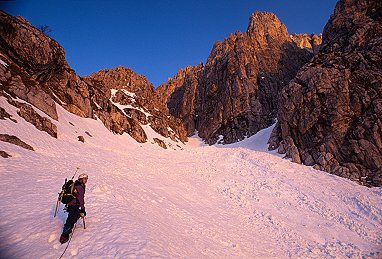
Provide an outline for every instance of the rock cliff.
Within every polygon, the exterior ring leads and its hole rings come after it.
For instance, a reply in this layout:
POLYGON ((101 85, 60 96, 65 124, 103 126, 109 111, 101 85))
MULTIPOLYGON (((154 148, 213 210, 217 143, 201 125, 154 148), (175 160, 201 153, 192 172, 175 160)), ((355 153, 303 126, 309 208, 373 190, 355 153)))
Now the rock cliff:
POLYGON ((193 135, 198 128, 196 124, 199 111, 201 105, 198 93, 199 79, 204 69, 204 64, 200 64, 194 67, 188 66, 184 69, 180 69, 174 78, 169 78, 168 82, 159 86, 156 90, 156 94, 159 101, 160 99, 164 109, 168 109, 170 114, 177 118, 179 118, 182 122, 187 131, 187 135, 189 136, 193 135))
MULTIPOLYGON (((289 35, 287 29, 273 13, 257 12, 251 15, 246 33, 232 33, 224 40, 215 43, 205 64, 180 69, 178 74, 156 89, 144 76, 138 75, 128 68, 105 69, 83 78, 79 77, 67 63, 64 51, 58 43, 45 35, 21 17, 13 17, 0 10, 0 96, 7 98, 8 102, 18 109, 19 116, 54 138, 58 135, 56 124, 58 119, 56 105, 60 105, 70 112, 80 116, 100 119, 109 130, 119 134, 127 133, 140 143, 148 141, 144 128, 150 127, 164 138, 183 142, 196 131, 209 145, 218 142, 226 144, 241 140, 278 121, 269 141, 270 149, 277 149, 295 162, 305 164, 371 186, 382 186, 382 1, 352 0, 340 0, 322 35, 295 34, 289 35), (41 115, 36 108, 44 112, 46 116, 41 115)), ((17 121, 0 106, 0 120, 17 121)), ((22 143, 11 136, 3 136, 2 140, 11 143, 22 143)), ((153 138, 151 142, 167 148, 162 138, 153 138)), ((84 136, 78 136, 79 140, 87 144, 84 136)), ((1 151, 1 156, 8 157, 6 151, 1 151)))
POLYGON ((313 56, 312 46, 317 47, 319 43, 319 37, 312 35, 309 40, 310 46, 298 44, 293 40, 297 37, 290 37, 285 26, 278 19, 274 14, 265 12, 256 12, 250 18, 248 28, 245 33, 237 32, 232 34, 222 42, 218 41, 214 45, 205 65, 201 65, 180 70, 177 76, 157 89, 161 96, 167 96, 167 106, 171 114, 182 119, 189 135, 193 134, 196 130, 207 143, 214 144, 219 138, 221 143, 232 143, 243 139, 274 123, 278 108, 278 95, 281 89, 294 77, 301 66, 310 60, 313 56))
POLYGON ((46 36, 27 21, 21 17, 13 17, 3 12, 0 12, 1 28, 0 41, 2 58, 8 65, 2 66, 0 71, 2 87, 8 92, 13 93, 18 97, 44 111, 53 119, 57 119, 54 100, 59 102, 69 111, 83 117, 91 117, 92 113, 87 85, 81 80, 67 64, 63 48, 54 40, 46 36))
POLYGON ((319 169, 369 185, 382 186, 382 1, 352 0, 342 0, 337 3, 334 13, 323 30, 323 43, 317 56, 300 70, 298 74, 282 92, 281 97, 280 111, 278 117, 280 124, 275 130, 270 142, 272 147, 284 152, 296 162, 314 166, 319 169))
POLYGON ((112 128, 117 132, 126 131, 131 135, 139 142, 145 142, 147 137, 145 133, 139 125, 148 125, 155 131, 166 138, 170 138, 175 141, 179 140, 183 142, 187 141, 187 134, 180 120, 168 114, 167 110, 162 110, 163 106, 157 98, 153 85, 142 75, 138 75, 129 68, 118 67, 113 69, 106 69, 92 74, 84 79, 91 88, 92 95, 92 99, 95 105, 93 109, 96 114, 104 123, 112 128), (114 115, 121 116, 120 112, 125 115, 122 124, 119 119, 114 124, 113 119, 114 115), (124 128, 123 125, 131 125, 132 130, 124 128), (112 105, 111 112, 108 111, 112 105), (107 100, 105 103, 105 96, 107 100))
MULTIPOLYGON (((6 97, 9 103, 19 109, 19 115, 39 129, 46 132, 53 137, 57 137, 57 128, 55 124, 58 119, 56 105, 60 105, 70 112, 83 117, 99 118, 109 130, 119 134, 126 132, 139 142, 147 142, 147 137, 141 125, 147 125, 165 138, 170 138, 175 141, 187 141, 186 132, 179 120, 169 115, 166 110, 162 112, 155 98, 153 86, 142 76, 137 75, 129 69, 119 67, 111 70, 104 70, 82 79, 71 69, 66 60, 63 48, 55 41, 34 27, 22 17, 13 17, 0 10, 0 95, 6 97), (44 112, 48 117, 42 117, 34 110, 33 106, 44 112), (131 105, 128 109, 120 105, 131 105)), ((1 117, 6 118, 6 112, 0 111, 1 117)))

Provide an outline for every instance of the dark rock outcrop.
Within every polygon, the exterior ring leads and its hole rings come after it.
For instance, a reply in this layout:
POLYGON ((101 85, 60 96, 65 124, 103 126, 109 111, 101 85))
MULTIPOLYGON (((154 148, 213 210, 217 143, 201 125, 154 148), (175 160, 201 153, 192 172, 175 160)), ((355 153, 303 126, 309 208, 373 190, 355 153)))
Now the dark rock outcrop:
POLYGON ((153 138, 154 142, 156 143, 161 147, 165 149, 167 149, 167 147, 165 143, 163 143, 165 142, 157 138, 153 138))
POLYGON ((278 117, 280 124, 278 130, 280 134, 276 132, 271 140, 272 146, 277 148, 277 142, 281 143, 287 154, 293 161, 315 166, 316 168, 369 185, 382 186, 382 1, 352 0, 342 0, 337 3, 335 10, 323 32, 323 43, 319 53, 313 60, 302 68, 296 77, 282 92, 280 113, 278 117))
POLYGON ((18 138, 18 137, 12 135, 4 134, 0 134, 0 141, 7 142, 21 147, 29 150, 34 151, 34 148, 18 138))
POLYGON ((0 156, 4 158, 6 158, 13 157, 11 155, 4 151, 1 151, 0 149, 0 156))
POLYGON ((17 121, 13 119, 11 115, 6 112, 5 109, 4 110, 1 106, 0 109, 0 119, 3 120, 8 119, 16 123, 17 123, 17 121))
POLYGON ((278 95, 280 91, 296 74, 301 67, 313 57, 313 51, 305 46, 299 47, 288 34, 286 28, 273 13, 257 12, 251 16, 246 33, 235 32, 222 42, 216 42, 204 66, 190 67, 180 71, 176 77, 158 88, 158 92, 169 97, 166 102, 171 114, 183 120, 189 135, 197 130, 199 134, 207 143, 212 144, 216 142, 220 135, 224 137, 222 143, 232 143, 254 134, 260 130, 274 123, 278 108, 278 95))
MULTIPOLYGON (((19 103, 16 106, 19 108, 18 115, 23 118, 28 122, 32 124, 38 129, 42 131, 46 132, 50 135, 55 138, 57 138, 57 127, 49 118, 40 116, 32 107, 31 105, 19 103)), ((18 102, 13 102, 16 103, 18 102)))
POLYGON ((55 138, 57 138, 57 127, 49 118, 40 116, 32 107, 31 105, 24 103, 19 103, 15 101, 9 101, 15 106, 19 108, 18 115, 24 119, 28 122, 32 124, 38 129, 42 131, 46 132, 50 135, 55 138))
MULTIPOLYGON (((37 113, 30 104, 20 102, 13 99, 12 99, 10 95, 3 93, 5 94, 1 94, 6 98, 7 98, 8 103, 18 108, 19 108, 18 112, 18 115, 28 122, 35 126, 38 130, 43 131, 47 133, 51 136, 55 138, 57 138, 57 127, 48 117, 44 117, 37 113)), ((8 118, 14 122, 16 123, 18 122, 10 117, 12 116, 8 114, 4 109, 0 107, 0 118, 2 117, 1 114, 2 114, 1 110, 4 110, 5 118, 8 118)))

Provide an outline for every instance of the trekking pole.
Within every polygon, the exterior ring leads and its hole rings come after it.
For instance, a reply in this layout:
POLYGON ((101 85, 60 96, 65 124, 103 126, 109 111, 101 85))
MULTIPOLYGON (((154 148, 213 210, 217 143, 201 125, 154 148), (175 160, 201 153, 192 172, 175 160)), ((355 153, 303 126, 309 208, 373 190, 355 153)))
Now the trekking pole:
POLYGON ((83 224, 85 230, 86 228, 85 221, 85 217, 81 218, 83 219, 83 224))

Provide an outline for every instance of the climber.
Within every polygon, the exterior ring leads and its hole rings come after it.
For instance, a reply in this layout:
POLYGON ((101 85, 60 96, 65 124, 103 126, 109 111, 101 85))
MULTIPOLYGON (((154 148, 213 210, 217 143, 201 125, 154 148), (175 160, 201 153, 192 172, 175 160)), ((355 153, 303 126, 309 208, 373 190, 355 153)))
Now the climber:
POLYGON ((60 242, 61 244, 65 243, 69 240, 69 236, 75 224, 80 217, 84 218, 86 215, 84 197, 85 192, 85 188, 88 178, 88 174, 80 174, 74 185, 75 190, 74 191, 76 198, 75 198, 67 204, 66 208, 68 215, 66 222, 64 225, 62 234, 60 238, 60 242))

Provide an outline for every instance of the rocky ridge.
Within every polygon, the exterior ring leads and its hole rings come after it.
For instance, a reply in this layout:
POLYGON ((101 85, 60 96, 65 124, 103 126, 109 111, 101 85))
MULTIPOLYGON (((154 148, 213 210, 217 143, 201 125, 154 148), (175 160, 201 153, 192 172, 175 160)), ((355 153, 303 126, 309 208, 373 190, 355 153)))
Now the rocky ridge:
MULTIPOLYGON (((164 137, 169 138, 175 141, 179 140, 183 142, 187 141, 187 134, 180 120, 168 114, 166 110, 162 111, 162 105, 155 95, 155 89, 151 83, 142 75, 138 75, 129 68, 119 67, 112 69, 105 69, 84 78, 88 85, 91 86, 92 98, 94 105, 93 109, 96 115, 107 125, 112 124, 111 120, 114 115, 119 116, 114 112, 119 111, 125 116, 125 122, 121 125, 126 125, 126 123, 134 123, 140 125, 148 125, 158 133, 164 137), (109 109, 110 103, 105 103, 105 98, 111 102, 116 109, 112 109, 111 113, 105 112, 109 109)), ((142 130, 135 130, 129 133, 139 142, 145 142, 147 138, 145 132, 142 130)), ((112 127, 115 132, 123 132, 123 127, 119 124, 114 124, 112 127)), ((159 142, 154 140, 155 144, 159 142)), ((159 146, 164 146, 164 143, 159 146)))
MULTIPOLYGON (((143 76, 135 74, 131 69, 120 67, 102 70, 82 79, 70 68, 65 59, 63 49, 52 39, 44 35, 21 17, 12 17, 0 11, 0 47, 0 95, 5 96, 11 104, 19 108, 19 115, 53 137, 57 136, 54 123, 58 119, 55 105, 59 104, 69 111, 83 117, 99 118, 109 130, 119 134, 126 132, 139 142, 148 141, 143 127, 149 126, 164 137, 183 142, 196 131, 208 144, 236 142, 274 123, 277 115, 278 123, 269 141, 271 149, 277 149, 295 162, 305 164, 367 185, 382 186, 382 99, 381 36, 382 10, 381 3, 374 1, 340 0, 321 36, 302 34, 289 35, 285 27, 273 13, 257 12, 251 16, 247 31, 234 33, 224 40, 216 42, 205 64, 179 70, 178 74, 156 89, 143 76), (37 116, 34 107, 44 111, 48 117, 37 116)), ((5 110, 0 107, 0 119, 9 119, 17 123, 5 110)), ((162 139, 154 138, 152 143, 168 148, 162 139)))
MULTIPOLYGON (((21 147, 29 150, 34 151, 34 148, 31 146, 27 144, 21 140, 16 136, 5 134, 0 134, 0 141, 7 142, 21 147)), ((8 154, 4 151, 1 152, 5 152, 2 154, 8 154)), ((8 156, 9 158, 9 155, 8 156)))
POLYGON ((282 91, 280 109, 278 117, 280 124, 274 131, 270 140, 271 147, 278 148, 281 153, 286 152, 287 156, 297 163, 303 163, 331 173, 354 180, 366 185, 381 186, 382 182, 382 10, 382 2, 378 1, 354 0, 342 0, 337 3, 334 13, 323 30, 323 43, 318 54, 312 61, 305 65, 287 87, 282 91))
MULTIPOLYGON (((54 122, 58 120, 56 104, 60 105, 70 112, 82 117, 99 118, 109 130, 119 134, 128 133, 137 141, 142 143, 147 141, 147 137, 141 125, 143 121, 164 138, 170 138, 175 141, 186 141, 187 139, 183 126, 178 120, 156 108, 154 97, 154 88, 145 78, 128 69, 117 68, 113 70, 102 71, 87 78, 81 78, 71 69, 66 60, 63 48, 55 41, 34 27, 22 17, 14 17, 0 11, 0 73, 0 94, 6 97, 9 103, 19 108, 19 114, 26 120, 53 137, 57 137, 57 130, 54 122), (118 109, 118 104, 123 98, 128 99, 121 90, 125 88, 120 84, 128 84, 127 88, 136 100, 135 105, 127 110, 118 109), (143 117, 139 110, 147 110, 151 115, 146 120, 138 119, 143 117), (33 106, 46 113, 47 117, 42 117, 36 113, 33 106), (111 88, 118 90, 112 98, 111 88), (129 81, 120 81, 122 78, 129 81)), ((7 117, 6 113, 3 108, 0 113, 3 118, 7 117)))

